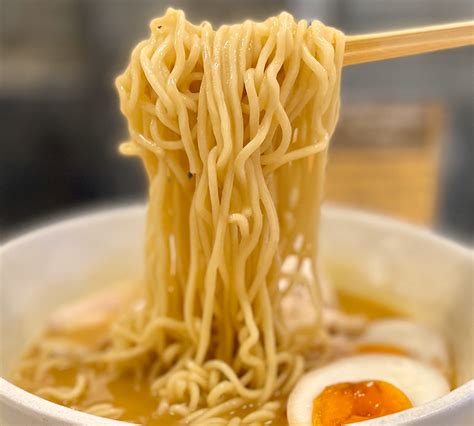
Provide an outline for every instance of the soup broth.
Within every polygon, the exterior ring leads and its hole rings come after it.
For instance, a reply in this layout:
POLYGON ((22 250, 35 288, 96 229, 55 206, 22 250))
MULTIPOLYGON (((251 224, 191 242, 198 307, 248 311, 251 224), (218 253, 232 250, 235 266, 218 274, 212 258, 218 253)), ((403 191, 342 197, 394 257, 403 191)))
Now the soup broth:
MULTIPOLYGON (((67 366, 63 368, 52 368, 43 375, 33 374, 34 368, 30 370, 26 368, 15 374, 14 380, 17 385, 33 393, 46 386, 52 388, 63 387, 72 388, 76 383, 76 378, 82 374, 94 376, 94 381, 78 399, 63 400, 51 395, 39 394, 44 398, 56 403, 78 410, 89 412, 91 407, 99 407, 90 412, 119 420, 153 426, 164 425, 177 425, 179 416, 168 412, 164 415, 157 415, 157 408, 160 402, 158 398, 151 393, 149 381, 135 372, 130 371, 115 377, 111 372, 87 366, 82 366, 75 368, 67 366)), ((371 320, 385 317, 398 316, 395 311, 375 302, 344 293, 337 295, 342 309, 345 313, 362 315, 371 320)), ((83 330, 67 333, 49 332, 45 335, 50 339, 66 340, 70 343, 92 347, 102 345, 108 333, 108 328, 102 325, 93 329, 83 330)), ((280 425, 286 425, 286 399, 280 399, 280 408, 275 419, 267 424, 280 425)), ((234 411, 229 413, 230 418, 236 415, 243 417, 258 408, 251 403, 234 411)), ((37 352, 34 346, 27 352, 26 357, 32 367, 36 361, 37 352)))

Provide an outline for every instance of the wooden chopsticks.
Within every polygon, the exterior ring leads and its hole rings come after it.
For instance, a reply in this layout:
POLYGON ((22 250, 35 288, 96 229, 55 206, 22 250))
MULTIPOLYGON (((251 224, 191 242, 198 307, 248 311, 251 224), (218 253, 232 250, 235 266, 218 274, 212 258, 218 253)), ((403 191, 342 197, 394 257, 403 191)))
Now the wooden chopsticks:
POLYGON ((404 30, 392 31, 362 35, 350 36, 346 36, 346 46, 344 56, 344 65, 350 65, 382 60, 399 57, 465 46, 474 44, 474 21, 467 21, 458 23, 420 27, 404 30))

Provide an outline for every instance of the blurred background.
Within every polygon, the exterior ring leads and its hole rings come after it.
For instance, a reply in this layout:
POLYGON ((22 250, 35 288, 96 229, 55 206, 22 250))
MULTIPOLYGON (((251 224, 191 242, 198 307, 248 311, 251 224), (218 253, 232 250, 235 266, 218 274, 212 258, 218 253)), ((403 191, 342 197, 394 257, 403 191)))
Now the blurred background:
MULTIPOLYGON (((113 79, 126 66, 131 48, 140 40, 148 36, 148 21, 170 6, 184 9, 192 21, 210 20, 215 25, 248 18, 261 19, 285 9, 299 18, 316 18, 352 34, 461 20, 474 19, 473 0, 235 0, 0 0, 0 230, 2 239, 31 223, 52 215, 92 205, 144 199, 146 182, 138 160, 119 157, 117 150, 118 142, 126 138, 126 127, 119 112, 113 79)), ((331 148, 326 199, 388 214, 429 227, 467 242, 474 237, 474 80, 474 53, 472 47, 352 67, 344 69, 341 120, 331 148)))

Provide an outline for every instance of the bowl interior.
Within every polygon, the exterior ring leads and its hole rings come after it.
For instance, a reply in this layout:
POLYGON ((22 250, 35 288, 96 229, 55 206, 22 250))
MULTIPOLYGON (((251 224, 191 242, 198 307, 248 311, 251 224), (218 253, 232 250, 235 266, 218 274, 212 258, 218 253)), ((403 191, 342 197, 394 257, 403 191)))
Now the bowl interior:
POLYGON ((0 355, 0 375, 5 377, 29 339, 41 330, 49 313, 64 303, 70 302, 99 288, 141 275, 144 225, 144 210, 142 206, 122 209, 110 210, 59 222, 53 225, 44 227, 14 240, 3 247, 1 254, 2 297, 0 299, 0 328, 2 339, 0 355))
MULTIPOLYGON (((472 252, 423 230, 388 219, 344 209, 325 207, 322 216, 321 251, 323 266, 338 289, 355 296, 377 301, 436 328, 449 338, 453 351, 457 386, 474 378, 473 367, 473 259, 472 252)), ((1 253, 2 296, 0 300, 0 328, 2 339, 0 355, 0 374, 5 377, 26 343, 41 327, 49 312, 61 304, 75 299, 98 287, 137 277, 141 274, 143 233, 145 212, 143 206, 138 206, 104 211, 61 222, 21 237, 3 246, 1 253)))

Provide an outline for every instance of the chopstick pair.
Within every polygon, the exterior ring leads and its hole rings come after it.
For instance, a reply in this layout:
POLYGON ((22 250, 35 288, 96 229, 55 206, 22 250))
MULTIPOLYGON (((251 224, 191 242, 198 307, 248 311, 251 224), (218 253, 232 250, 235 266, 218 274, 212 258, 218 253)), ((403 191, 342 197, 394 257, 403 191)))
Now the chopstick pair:
POLYGON ((424 53, 465 46, 474 44, 474 21, 466 21, 457 23, 420 27, 404 30, 392 31, 362 35, 350 36, 346 36, 346 44, 344 56, 344 66, 388 59, 424 53))

